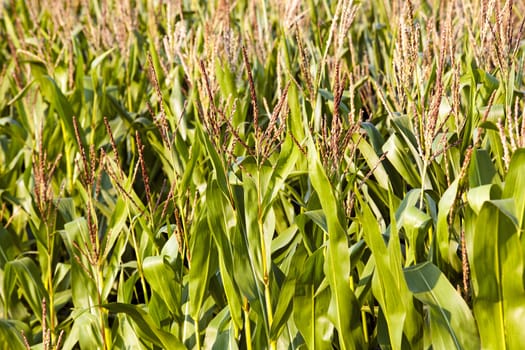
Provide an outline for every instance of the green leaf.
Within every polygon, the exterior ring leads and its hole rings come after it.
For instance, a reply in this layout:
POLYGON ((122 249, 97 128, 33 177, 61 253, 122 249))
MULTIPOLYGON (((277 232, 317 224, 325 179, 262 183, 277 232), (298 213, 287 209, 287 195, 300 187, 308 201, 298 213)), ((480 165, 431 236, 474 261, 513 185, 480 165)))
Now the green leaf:
POLYGON ((313 210, 303 213, 307 216, 325 232, 328 233, 328 228, 326 220, 326 217, 323 210, 313 210))
MULTIPOLYGON (((525 173, 525 149, 518 149, 512 156, 508 172, 505 178, 505 185, 503 191, 503 198, 513 198, 516 211, 516 215, 518 222, 518 226, 520 230, 525 230, 525 193, 523 190, 525 187, 525 177, 523 176, 525 173)), ((520 237, 524 237, 523 233, 520 237)))
POLYGON ((74 321, 69 334, 64 343, 62 348, 67 350, 77 348, 86 349, 95 348, 99 349, 103 347, 102 339, 98 325, 99 320, 96 314, 83 310, 75 310, 71 316, 74 321))
POLYGON ((115 48, 111 48, 98 56, 93 60, 90 66, 90 70, 93 70, 98 66, 114 51, 115 51, 115 48))
POLYGON ((211 248, 212 238, 206 220, 200 220, 195 231, 190 240, 191 264, 189 275, 190 313, 195 322, 199 322, 201 308, 203 303, 209 280, 210 274, 210 255, 214 253, 211 248))
POLYGON ((225 197, 218 187, 217 181, 213 180, 208 186, 207 193, 208 221, 209 229, 217 246, 219 257, 219 267, 225 294, 232 319, 235 326, 238 330, 242 328, 242 305, 241 298, 234 276, 232 269, 237 269, 233 262, 233 256, 231 242, 226 234, 230 219, 233 214, 225 197))
POLYGON ((324 278, 323 268, 324 262, 323 252, 325 248, 320 248, 309 257, 306 261, 301 264, 301 273, 296 283, 295 292, 293 299, 293 313, 295 323, 309 349, 331 349, 331 344, 329 340, 333 331, 333 326, 326 317, 329 308, 331 296, 330 290, 326 288, 318 290, 324 278))
MULTIPOLYGON (((63 136, 68 136, 74 140, 75 138, 75 133, 73 121, 74 112, 69 102, 53 79, 47 75, 41 75, 37 80, 40 86, 41 92, 45 99, 51 103, 58 113, 60 118, 60 123, 62 127, 63 136)), ((83 144, 86 145, 87 143, 82 133, 79 134, 79 135, 83 144)))
POLYGON ((125 314, 119 314, 116 319, 115 323, 118 325, 113 328, 115 330, 114 334, 114 338, 112 340, 112 346, 115 348, 135 348, 140 349, 144 347, 144 339, 141 339, 139 333, 135 331, 132 319, 125 314))
MULTIPOLYGON (((21 336, 20 329, 24 324, 20 322, 12 321, 10 320, 0 319, 0 350, 25 350, 26 348, 24 344, 21 336)), ((27 332, 27 330, 24 331, 27 332)))
MULTIPOLYGON (((42 301, 44 298, 49 301, 47 292, 40 278, 40 271, 36 264, 29 257, 24 257, 7 262, 5 266, 4 290, 13 292, 14 282, 16 279, 20 291, 36 317, 42 322, 42 301)), ((10 300, 10 292, 5 297, 5 301, 10 300)), ((8 307, 6 304, 6 311, 8 307)))
POLYGON ((505 349, 518 349, 525 347, 525 335, 522 330, 523 320, 525 316, 525 295, 523 283, 523 256, 517 228, 517 219, 512 215, 513 209, 513 200, 494 200, 485 202, 480 212, 477 222, 473 245, 473 256, 470 256, 472 282, 474 291, 474 313, 479 328, 482 348, 505 349))
POLYGON ((362 208, 358 215, 360 222, 363 226, 364 239, 369 247, 375 260, 376 268, 372 280, 372 291, 380 306, 387 323, 390 340, 390 346, 394 349, 401 349, 407 346, 413 346, 421 341, 419 318, 414 304, 413 297, 409 290, 402 271, 400 258, 395 256, 400 254, 399 239, 397 233, 390 237, 390 243, 387 249, 377 223, 367 203, 363 202, 360 196, 357 196, 362 208))
MULTIPOLYGON (((196 168, 199 158, 201 154, 202 143, 197 141, 192 144, 191 152, 191 156, 188 162, 184 168, 184 172, 182 176, 182 180, 179 185, 181 189, 185 190, 190 187, 192 177, 195 175, 196 168)), ((174 181, 178 181, 175 178, 174 181)))
POLYGON ((296 281, 301 271, 306 258, 306 250, 301 246, 295 250, 293 257, 292 255, 290 269, 287 274, 284 281, 280 287, 279 294, 279 298, 274 313, 273 321, 271 326, 270 335, 270 339, 277 339, 283 330, 286 324, 289 320, 291 314, 294 309, 293 299, 295 294, 296 281))
POLYGON ((429 262, 425 262, 408 268, 403 271, 409 288, 416 298, 428 307, 429 332, 432 345, 445 349, 476 349, 480 348, 480 340, 475 320, 468 306, 456 290, 436 266, 429 262))
MULTIPOLYGON (((355 135, 353 138, 354 142, 358 142, 357 145, 358 148, 367 163, 369 168, 373 170, 373 174, 378 183, 381 187, 385 189, 389 189, 389 184, 391 180, 392 174, 388 174, 384 166, 381 162, 376 150, 365 140, 359 139, 359 135, 355 135)), ((374 138, 372 140, 374 143, 374 147, 379 147, 379 141, 374 138)), ((383 144, 381 142, 381 147, 383 144)))
POLYGON ((226 174, 223 164, 220 159, 219 155, 212 144, 207 135, 203 131, 199 124, 197 132, 205 146, 213 166, 220 190, 227 196, 225 197, 230 198, 230 196, 226 174))
MULTIPOLYGON (((180 308, 182 298, 181 295, 182 294, 181 281, 177 280, 175 271, 173 269, 166 260, 165 256, 149 256, 143 262, 143 270, 145 278, 152 290, 158 294, 161 297, 164 304, 173 315, 179 317, 183 317, 180 308)), ((174 234, 171 239, 176 240, 174 234)))
POLYGON ((468 172, 469 183, 470 187, 475 187, 484 185, 491 184, 493 179, 496 174, 496 170, 490 158, 489 153, 485 150, 479 149, 475 149, 473 152, 468 172))
POLYGON ((413 206, 408 206, 403 212, 401 221, 407 238, 408 238, 408 250, 406 254, 406 265, 408 265, 420 262, 425 258, 425 244, 429 227, 432 222, 432 218, 427 214, 413 206))
MULTIPOLYGON (((289 129, 299 143, 303 142, 305 135, 304 126, 304 122, 301 111, 301 106, 298 88, 297 88, 295 84, 291 84, 288 91, 287 98, 288 106, 290 109, 290 116, 287 123, 289 129)), ((290 49, 287 44, 287 40, 281 40, 281 49, 287 68, 289 72, 293 72, 294 70, 292 63, 293 58, 291 56, 290 49)))
POLYGON ((232 247, 234 269, 233 270, 234 280, 236 281, 242 296, 247 297, 251 304, 262 295, 261 286, 256 277, 255 264, 249 250, 248 241, 245 234, 246 228, 244 213, 245 204, 243 190, 242 186, 234 186, 234 201, 236 209, 236 226, 232 227, 229 235, 232 247))
POLYGON ((228 308, 223 308, 210 322, 207 327, 204 344, 204 349, 220 350, 224 349, 231 350, 237 350, 238 348, 237 339, 234 338, 236 333, 232 324, 228 310, 228 308))
POLYGON ((486 185, 480 186, 469 190, 467 193, 467 200, 470 208, 478 215, 484 203, 487 201, 495 199, 502 199, 502 191, 499 185, 491 184, 486 185))
POLYGON ((101 306, 113 313, 123 313, 129 316, 134 322, 136 326, 135 329, 142 337, 153 343, 166 349, 176 349, 185 350, 186 348, 174 335, 157 328, 150 316, 144 310, 137 306, 129 304, 119 303, 108 303, 101 306))
POLYGON ((89 236, 87 222, 83 217, 81 217, 64 225, 64 230, 60 232, 62 239, 71 259, 71 279, 72 299, 76 308, 88 309, 92 307, 93 302, 97 297, 97 291, 92 278, 88 274, 84 268, 89 268, 90 264, 87 258, 81 254, 75 246, 82 247, 86 250, 86 245, 89 240, 89 236))
POLYGON ((451 268, 456 271, 461 271, 461 263, 456 253, 451 241, 449 223, 449 213, 456 200, 459 183, 459 178, 457 178, 444 193, 439 201, 438 208, 438 213, 436 235, 433 244, 435 245, 438 258, 437 265, 442 271, 446 271, 451 268))
POLYGON ((262 217, 264 218, 271 207, 278 193, 283 187, 285 182, 293 169, 300 154, 299 150, 295 146, 289 134, 282 145, 276 164, 272 168, 270 179, 262 201, 263 207, 262 217))
POLYGON ((364 341, 360 317, 360 307, 354 294, 350 288, 350 254, 347 237, 342 225, 342 214, 331 185, 321 165, 312 142, 310 140, 309 167, 312 184, 318 195, 321 205, 326 217, 329 238, 327 244, 327 248, 324 269, 329 281, 331 292, 331 300, 328 315, 330 319, 335 325, 339 333, 339 338, 342 349, 354 349, 364 346, 364 341))
POLYGON ((244 220, 246 224, 246 236, 250 257, 259 281, 263 281, 263 259, 267 262, 271 261, 270 258, 271 251, 270 249, 272 236, 265 235, 265 232, 260 232, 259 223, 259 202, 257 185, 252 177, 247 177, 243 179, 244 199, 245 206, 244 211, 244 220), (264 257, 262 247, 263 243, 267 248, 264 257))
POLYGON ((421 179, 416 164, 410 155, 408 148, 404 146, 400 138, 395 134, 390 136, 383 146, 383 151, 387 154, 387 158, 407 183, 411 186, 417 188, 421 187, 421 179))
POLYGON ((384 143, 384 140, 381 134, 374 124, 373 124, 369 122, 363 122, 362 121, 361 126, 366 132, 370 140, 373 147, 373 149, 377 155, 381 154, 382 152, 382 147, 384 143))

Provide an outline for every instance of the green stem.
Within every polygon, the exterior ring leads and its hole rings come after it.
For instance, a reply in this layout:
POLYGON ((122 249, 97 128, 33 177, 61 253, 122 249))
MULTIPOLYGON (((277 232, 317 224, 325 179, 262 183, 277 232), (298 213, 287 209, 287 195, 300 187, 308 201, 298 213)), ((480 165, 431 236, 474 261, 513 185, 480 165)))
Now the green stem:
POLYGON ((369 337, 366 320, 366 313, 363 309, 361 310, 362 324, 363 330, 365 343, 368 344, 369 342, 369 337))
POLYGON ((246 347, 247 350, 252 350, 251 326, 250 324, 249 315, 249 306, 248 301, 246 297, 244 297, 243 309, 244 315, 245 325, 246 347))
POLYGON ((137 244, 137 241, 135 235, 135 231, 133 227, 131 234, 132 239, 134 248, 136 253, 137 263, 137 271, 138 271, 144 296, 145 304, 149 304, 149 299, 147 294, 146 283, 142 267, 142 262, 140 256, 140 250, 137 244))
MULTIPOLYGON (((53 236, 48 233, 50 232, 49 227, 46 227, 48 241, 47 260, 47 274, 46 279, 47 289, 49 297, 48 309, 49 309, 50 320, 49 325, 52 343, 55 341, 55 332, 54 334, 55 326, 55 317, 54 296, 53 277, 52 264, 54 244, 53 236)), ((47 317, 44 314, 43 317, 47 317)))
POLYGON ((258 226, 260 237, 262 261, 264 291, 265 297, 265 304, 267 315, 267 321, 268 339, 270 343, 270 348, 275 350, 275 341, 271 339, 270 334, 271 327, 273 322, 273 313, 272 308, 270 286, 270 282, 268 270, 268 262, 266 256, 267 248, 265 244, 264 234, 264 228, 262 215, 261 192, 261 182, 260 169, 257 173, 257 183, 258 219, 258 226))
POLYGON ((423 161, 423 171, 421 175, 421 189, 419 201, 419 209, 422 210, 423 206, 423 202, 425 190, 426 172, 427 174, 428 162, 427 157, 425 157, 425 158, 423 161))
POLYGON ((195 324, 195 332, 196 344, 196 348, 199 350, 201 349, 200 338, 199 323, 198 316, 196 320, 194 320, 195 324))
POLYGON ((99 311, 98 313, 101 330, 102 340, 104 349, 107 350, 111 348, 108 345, 107 339, 109 338, 107 332, 108 334, 107 319, 107 311, 100 306, 103 304, 102 295, 102 283, 103 279, 102 272, 100 268, 100 260, 96 267, 97 271, 95 284, 96 283, 98 303, 99 307, 99 311))

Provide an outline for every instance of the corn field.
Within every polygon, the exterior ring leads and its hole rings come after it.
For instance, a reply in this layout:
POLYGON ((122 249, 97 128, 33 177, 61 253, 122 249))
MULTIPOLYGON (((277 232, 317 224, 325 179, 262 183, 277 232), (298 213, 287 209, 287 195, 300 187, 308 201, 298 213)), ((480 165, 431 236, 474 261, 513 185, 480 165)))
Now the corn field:
POLYGON ((525 297, 525 2, 506 0, 370 0, 253 0, 93 1, 9 0, 0 2, 0 349, 344 349, 525 349, 525 297))

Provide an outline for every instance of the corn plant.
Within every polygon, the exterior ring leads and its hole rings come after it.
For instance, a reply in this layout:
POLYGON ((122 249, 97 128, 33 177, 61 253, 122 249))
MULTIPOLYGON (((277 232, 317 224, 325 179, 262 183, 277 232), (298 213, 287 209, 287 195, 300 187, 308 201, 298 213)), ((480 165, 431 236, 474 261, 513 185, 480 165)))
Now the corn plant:
POLYGON ((286 1, 68 1, 11 1, 0 3, 0 348, 5 349, 365 349, 470 349, 475 348, 522 349, 525 345, 521 324, 525 316, 524 219, 523 174, 525 170, 524 51, 525 5, 511 1, 286 1))

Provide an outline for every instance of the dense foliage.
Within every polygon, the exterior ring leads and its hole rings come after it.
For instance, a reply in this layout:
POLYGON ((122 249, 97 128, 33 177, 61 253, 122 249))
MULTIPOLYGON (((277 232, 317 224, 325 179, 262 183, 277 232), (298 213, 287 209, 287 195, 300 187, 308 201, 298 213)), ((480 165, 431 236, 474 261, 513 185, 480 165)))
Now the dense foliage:
POLYGON ((355 1, 305 0, 119 1, 77 0, 59 2, 11 0, 0 3, 0 349, 184 349, 361 349, 365 348, 420 349, 524 349, 525 308, 525 164, 524 3, 508 1, 355 1))

